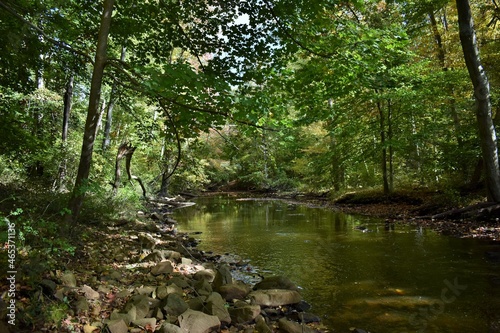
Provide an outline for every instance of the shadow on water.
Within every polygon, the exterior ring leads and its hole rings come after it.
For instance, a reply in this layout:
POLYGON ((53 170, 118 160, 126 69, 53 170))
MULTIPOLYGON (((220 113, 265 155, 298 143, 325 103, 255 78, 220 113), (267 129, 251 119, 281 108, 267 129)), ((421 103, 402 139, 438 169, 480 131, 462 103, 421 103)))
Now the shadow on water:
POLYGON ((379 219, 351 216, 328 210, 288 204, 282 201, 262 200, 237 200, 226 197, 198 198, 197 205, 177 211, 175 217, 179 222, 179 229, 186 232, 201 231, 199 248, 217 253, 233 253, 250 260, 250 264, 264 275, 285 275, 300 286, 302 295, 313 307, 312 312, 323 317, 323 323, 339 332, 348 332, 350 327, 360 327, 375 332, 491 332, 491 316, 500 313, 500 287, 498 283, 500 262, 489 260, 484 254, 489 251, 500 251, 499 246, 471 239, 457 239, 438 235, 429 230, 407 225, 388 225, 379 219))

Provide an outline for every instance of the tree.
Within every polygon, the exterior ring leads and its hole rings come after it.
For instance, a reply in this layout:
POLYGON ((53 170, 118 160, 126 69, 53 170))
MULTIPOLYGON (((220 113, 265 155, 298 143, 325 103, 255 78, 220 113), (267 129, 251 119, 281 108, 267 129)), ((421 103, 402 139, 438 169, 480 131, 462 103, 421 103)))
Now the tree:
POLYGON ((72 221, 76 222, 83 203, 85 191, 84 187, 87 185, 89 175, 92 162, 92 156, 100 110, 99 106, 104 70, 107 60, 107 51, 109 31, 110 31, 114 0, 104 0, 96 51, 90 90, 88 110, 85 126, 80 160, 78 172, 69 205, 71 212, 72 221))
POLYGON ((474 88, 474 96, 476 103, 476 115, 479 132, 479 138, 484 164, 486 180, 488 191, 488 200, 496 202, 500 202, 500 173, 496 133, 492 118, 490 91, 489 81, 481 62, 470 5, 468 0, 456 0, 461 43, 463 50, 465 62, 474 88))

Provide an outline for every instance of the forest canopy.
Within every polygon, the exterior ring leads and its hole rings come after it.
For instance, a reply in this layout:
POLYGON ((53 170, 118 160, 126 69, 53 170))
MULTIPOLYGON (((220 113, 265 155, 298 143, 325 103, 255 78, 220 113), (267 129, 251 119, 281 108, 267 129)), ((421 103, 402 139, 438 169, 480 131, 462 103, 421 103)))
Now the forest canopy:
POLYGON ((224 189, 345 193, 351 189, 380 188, 387 194, 399 188, 488 188, 485 196, 494 201, 500 200, 498 161, 494 123, 498 118, 497 26, 499 9, 495 1, 401 1, 187 1, 71 0, 17 1, 1 0, 0 5, 0 95, 0 176, 2 183, 35 183, 55 193, 71 193, 67 207, 75 220, 86 195, 115 195, 125 186, 137 196, 224 189), (468 55, 474 56, 482 71, 475 76, 466 60, 468 55), (126 161, 127 175, 135 187, 120 179, 120 161, 126 161), (461 33, 470 22, 470 38, 461 33))

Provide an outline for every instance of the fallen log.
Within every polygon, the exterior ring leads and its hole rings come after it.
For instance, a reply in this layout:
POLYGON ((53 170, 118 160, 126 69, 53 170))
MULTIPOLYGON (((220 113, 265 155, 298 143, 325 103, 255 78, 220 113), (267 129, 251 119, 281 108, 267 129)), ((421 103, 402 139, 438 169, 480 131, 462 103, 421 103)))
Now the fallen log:
POLYGON ((473 217, 481 213, 484 216, 485 213, 491 212, 493 207, 497 207, 497 210, 500 210, 500 204, 496 202, 482 202, 480 203, 461 208, 453 209, 438 214, 415 217, 418 219, 429 219, 433 220, 444 219, 457 219, 464 216, 473 217))

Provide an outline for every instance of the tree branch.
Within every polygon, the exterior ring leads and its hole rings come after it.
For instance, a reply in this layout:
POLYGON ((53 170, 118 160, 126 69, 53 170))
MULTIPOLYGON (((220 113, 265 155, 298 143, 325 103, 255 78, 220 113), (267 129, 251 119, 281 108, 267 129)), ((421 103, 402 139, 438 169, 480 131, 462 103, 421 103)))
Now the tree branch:
POLYGON ((4 9, 18 19, 41 35, 47 40, 51 43, 64 49, 76 54, 84 57, 88 61, 93 64, 93 60, 91 56, 84 52, 76 49, 68 43, 63 41, 58 40, 49 36, 40 28, 26 19, 9 6, 0 1, 0 7, 4 9))

